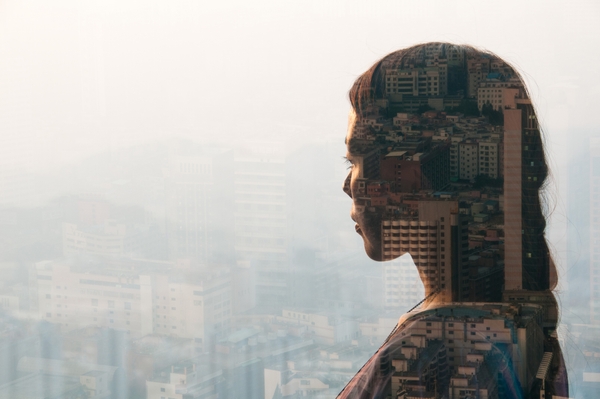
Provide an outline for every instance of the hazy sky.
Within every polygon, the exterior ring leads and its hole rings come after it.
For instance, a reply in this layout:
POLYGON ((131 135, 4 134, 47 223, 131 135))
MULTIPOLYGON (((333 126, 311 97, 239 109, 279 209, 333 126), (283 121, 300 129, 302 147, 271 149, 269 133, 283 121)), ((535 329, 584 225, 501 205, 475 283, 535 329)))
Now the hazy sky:
POLYGON ((550 136, 562 129, 590 128, 600 90, 600 79, 596 71, 600 56, 598 52, 600 5, 594 1, 505 1, 498 3, 475 1, 238 1, 63 1, 4 0, 0 4, 0 115, 4 137, 34 138, 36 142, 44 142, 44 152, 59 152, 62 158, 93 151, 105 146, 119 146, 156 137, 180 134, 200 140, 228 137, 285 137, 299 135, 302 142, 344 134, 348 104, 345 94, 354 78, 380 57, 393 50, 419 42, 437 40, 476 45, 495 51, 524 71, 550 136))
MULTIPOLYGON (((571 153, 569 142, 598 127, 596 100, 600 97, 600 79, 597 70, 600 60, 600 4, 595 1, 372 1, 291 1, 271 0, 235 1, 78 0, 2 0, 0 6, 0 168, 30 168, 38 171, 100 151, 176 135, 201 141, 269 139, 284 140, 288 149, 315 141, 340 139, 340 155, 349 105, 345 95, 353 80, 377 59, 398 48, 425 41, 447 41, 470 44, 492 50, 523 71, 544 126, 557 184, 558 202, 564 201, 564 168, 571 153)), ((554 242, 562 246, 558 228, 554 242)))

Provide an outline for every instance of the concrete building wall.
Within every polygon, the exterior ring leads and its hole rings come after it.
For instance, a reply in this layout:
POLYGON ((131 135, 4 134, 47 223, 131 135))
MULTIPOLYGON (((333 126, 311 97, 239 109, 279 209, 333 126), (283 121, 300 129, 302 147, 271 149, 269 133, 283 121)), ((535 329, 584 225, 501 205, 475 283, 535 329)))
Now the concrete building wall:
POLYGON ((486 175, 496 180, 499 176, 499 158, 498 143, 493 142, 489 141, 481 141, 477 144, 479 145, 478 152, 478 166, 479 174, 486 175))
POLYGON ((478 150, 479 148, 477 143, 473 142, 461 142, 459 145, 459 179, 469 180, 473 179, 479 174, 478 165, 479 167, 478 150))
POLYGON ((103 327, 126 331, 133 337, 139 337, 151 334, 194 339, 198 346, 206 346, 206 340, 220 329, 227 327, 231 318, 231 292, 228 275, 218 276, 195 282, 172 282, 166 274, 143 275, 135 274, 124 275, 120 272, 102 274, 74 270, 69 266, 56 262, 39 262, 33 272, 37 280, 38 312, 40 318, 58 325, 64 332, 87 326, 103 327))
POLYGON ((590 210, 590 231, 589 237, 590 269, 589 274, 591 278, 589 279, 590 297, 590 320, 592 324, 600 325, 600 198, 600 140, 593 138, 590 142, 590 190, 589 206, 590 210))
POLYGON ((522 286, 522 134, 521 109, 505 109, 504 114, 504 206, 505 256, 505 290, 521 290, 522 286))
POLYGON ((506 108, 515 108, 515 99, 519 94, 521 90, 519 88, 509 87, 502 87, 498 84, 488 83, 483 83, 479 88, 477 94, 478 108, 481 110, 484 104, 491 104, 494 110, 502 110, 506 108))
POLYGON ((389 95, 399 95, 397 94, 416 96, 434 96, 445 95, 447 92, 447 77, 448 73, 446 64, 438 64, 440 65, 421 68, 405 68, 397 70, 390 70, 386 71, 386 93, 389 95))
POLYGON ((287 295, 288 248, 286 201, 286 165, 282 147, 276 143, 265 143, 264 148, 250 148, 248 152, 236 154, 235 163, 235 205, 234 209, 235 223, 235 255, 238 262, 251 262, 256 268, 256 299, 259 304, 265 304, 284 301, 287 295))

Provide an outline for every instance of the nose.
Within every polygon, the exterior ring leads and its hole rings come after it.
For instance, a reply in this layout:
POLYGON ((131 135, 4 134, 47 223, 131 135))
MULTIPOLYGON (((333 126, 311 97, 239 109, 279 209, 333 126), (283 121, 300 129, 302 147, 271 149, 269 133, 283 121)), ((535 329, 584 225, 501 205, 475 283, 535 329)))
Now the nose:
POLYGON ((351 172, 350 172, 343 182, 343 186, 342 188, 345 193, 351 198, 352 198, 351 187, 351 172))

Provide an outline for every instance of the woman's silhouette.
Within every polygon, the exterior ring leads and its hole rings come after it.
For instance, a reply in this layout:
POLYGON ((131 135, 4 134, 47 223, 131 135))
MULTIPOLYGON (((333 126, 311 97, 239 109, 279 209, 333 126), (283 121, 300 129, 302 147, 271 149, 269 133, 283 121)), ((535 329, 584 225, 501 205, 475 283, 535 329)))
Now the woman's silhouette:
POLYGON ((548 174, 537 118, 521 76, 507 63, 492 53, 445 43, 428 43, 393 52, 379 61, 357 79, 350 92, 351 109, 346 144, 350 171, 342 189, 353 199, 351 215, 369 257, 382 262, 410 253, 425 287, 426 296, 421 307, 402 316, 387 340, 340 393, 339 398, 535 398, 552 395, 568 396, 567 375, 555 332, 558 319, 558 305, 551 291, 556 284, 556 274, 544 236, 545 222, 539 195, 548 174))

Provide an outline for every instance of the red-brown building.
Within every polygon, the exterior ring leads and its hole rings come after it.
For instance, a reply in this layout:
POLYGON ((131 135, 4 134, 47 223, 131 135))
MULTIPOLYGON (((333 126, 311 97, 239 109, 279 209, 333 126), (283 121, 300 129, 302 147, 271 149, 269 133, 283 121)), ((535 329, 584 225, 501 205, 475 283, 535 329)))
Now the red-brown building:
POLYGON ((450 179, 449 170, 449 145, 445 143, 432 148, 426 152, 392 151, 383 157, 381 161, 381 179, 395 183, 395 188, 401 192, 412 192, 431 189, 438 190, 442 189, 448 184, 450 179))

